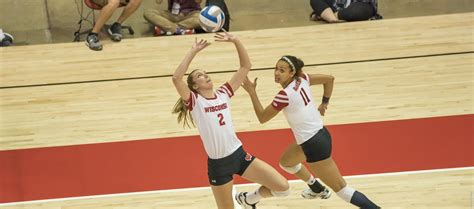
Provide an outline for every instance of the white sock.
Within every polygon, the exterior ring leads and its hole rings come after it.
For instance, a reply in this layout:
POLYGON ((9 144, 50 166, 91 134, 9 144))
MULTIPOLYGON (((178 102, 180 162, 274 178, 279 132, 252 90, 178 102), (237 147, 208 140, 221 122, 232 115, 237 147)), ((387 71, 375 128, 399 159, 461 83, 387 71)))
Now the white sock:
POLYGON ((316 180, 312 174, 310 177, 306 182, 309 186, 310 185, 314 184, 316 180))
POLYGON ((336 193, 340 198, 349 203, 351 203, 351 199, 353 195, 356 190, 354 188, 347 186, 345 187, 336 193))
POLYGON ((262 199, 262 197, 259 191, 261 189, 259 188, 253 192, 251 192, 247 193, 246 198, 247 203, 252 204, 254 204, 258 202, 262 199))

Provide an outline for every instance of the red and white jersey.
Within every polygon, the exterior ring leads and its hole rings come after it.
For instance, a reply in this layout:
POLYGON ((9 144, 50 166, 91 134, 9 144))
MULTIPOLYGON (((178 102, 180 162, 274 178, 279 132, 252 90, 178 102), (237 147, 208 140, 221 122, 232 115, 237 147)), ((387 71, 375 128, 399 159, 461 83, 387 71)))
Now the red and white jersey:
POLYGON ((191 92, 190 96, 186 103, 187 106, 190 111, 194 121, 198 128, 202 142, 209 158, 214 159, 219 159, 230 155, 242 145, 241 141, 237 137, 232 123, 230 107, 230 99, 234 93, 232 87, 227 83, 218 88, 214 94, 215 98, 207 99, 196 93, 191 92))
POLYGON ((309 76, 305 73, 300 77, 291 82, 287 87, 279 92, 274 98, 272 105, 276 110, 283 110, 285 116, 291 128, 296 140, 297 144, 301 144, 316 134, 323 126, 322 120, 320 114, 315 105, 310 87, 309 76))

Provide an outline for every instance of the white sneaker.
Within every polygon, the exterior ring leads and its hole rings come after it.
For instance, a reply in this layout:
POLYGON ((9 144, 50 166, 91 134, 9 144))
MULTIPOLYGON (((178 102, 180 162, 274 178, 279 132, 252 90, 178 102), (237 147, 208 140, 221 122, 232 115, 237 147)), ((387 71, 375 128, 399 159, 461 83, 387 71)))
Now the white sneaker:
POLYGON ((258 203, 252 204, 248 204, 246 200, 246 198, 247 192, 238 192, 235 196, 235 198, 239 205, 240 205, 245 209, 256 209, 256 204, 258 203))
POLYGON ((310 188, 308 188, 303 191, 302 190, 301 196, 306 199, 318 199, 316 198, 324 199, 328 199, 331 195, 331 191, 326 188, 324 188, 324 190, 318 193, 313 192, 310 188))

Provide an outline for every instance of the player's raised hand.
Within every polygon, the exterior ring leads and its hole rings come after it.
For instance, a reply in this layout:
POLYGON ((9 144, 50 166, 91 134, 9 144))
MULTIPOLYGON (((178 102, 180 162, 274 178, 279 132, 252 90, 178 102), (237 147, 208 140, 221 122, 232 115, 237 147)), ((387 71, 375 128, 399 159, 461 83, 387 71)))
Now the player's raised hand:
POLYGON ((195 43, 193 45, 191 50, 196 51, 194 52, 198 52, 210 45, 211 43, 206 40, 202 39, 198 41, 196 37, 195 39, 195 43))

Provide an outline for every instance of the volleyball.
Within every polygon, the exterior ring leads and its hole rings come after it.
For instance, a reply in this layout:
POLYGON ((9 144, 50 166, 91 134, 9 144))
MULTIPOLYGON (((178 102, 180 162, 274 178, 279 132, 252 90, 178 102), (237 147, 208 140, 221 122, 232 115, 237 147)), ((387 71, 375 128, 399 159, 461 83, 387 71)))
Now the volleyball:
POLYGON ((225 17, 224 12, 217 6, 211 5, 203 8, 200 13, 199 17, 200 23, 200 25, 204 31, 209 32, 216 32, 220 30, 224 24, 225 20, 225 17))

